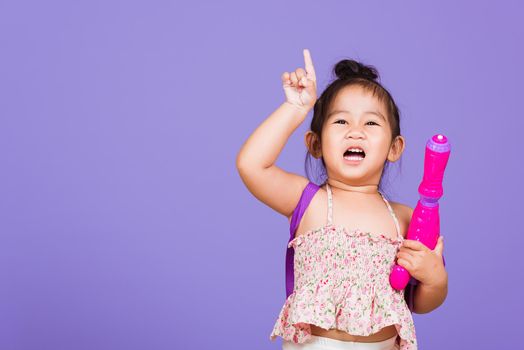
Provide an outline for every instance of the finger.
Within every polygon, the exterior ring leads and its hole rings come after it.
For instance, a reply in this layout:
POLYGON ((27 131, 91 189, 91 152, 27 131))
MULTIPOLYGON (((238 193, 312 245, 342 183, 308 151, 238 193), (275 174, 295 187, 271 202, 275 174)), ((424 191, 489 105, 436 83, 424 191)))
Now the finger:
POLYGON ((305 64, 305 68, 307 75, 308 79, 315 81, 316 81, 316 75, 312 60, 311 55, 308 49, 304 49, 303 51, 305 64))
POLYGON ((416 240, 405 239, 403 243, 403 247, 410 248, 410 249, 422 251, 429 250, 429 248, 427 247, 422 243, 416 240))
POLYGON ((416 250, 408 247, 403 247, 403 246, 399 248, 399 252, 404 252, 409 254, 413 256, 419 255, 424 253, 424 252, 420 250, 416 250))
POLYGON ((402 253, 402 258, 411 260, 412 261, 413 261, 422 257, 424 253, 418 251, 407 249, 405 250, 399 250, 397 254, 402 253))
POLYGON ((400 258, 405 259, 411 259, 412 257, 412 256, 409 252, 403 251, 399 251, 397 254, 397 258, 400 259, 400 258))
POLYGON ((296 72, 292 72, 290 73, 290 77, 292 84, 293 85, 297 85, 298 81, 298 78, 296 72))
POLYGON ((281 77, 283 83, 289 85, 291 84, 290 75, 288 72, 284 72, 281 77))
POLYGON ((305 70, 302 68, 297 68, 295 72, 297 76, 298 81, 300 85, 300 86, 305 87, 307 86, 307 79, 305 70))
POLYGON ((303 78, 306 77, 306 72, 302 67, 301 69, 300 67, 296 69, 295 72, 299 81, 303 78))
POLYGON ((437 244, 434 250, 439 256, 442 256, 443 252, 443 236, 440 236, 438 240, 437 244))
POLYGON ((412 266, 411 263, 409 261, 403 258, 401 258, 397 260, 397 263, 408 270, 409 273, 409 269, 410 271, 412 266))
POLYGON ((309 83, 308 84, 309 80, 305 77, 302 77, 300 80, 300 85, 303 87, 307 87, 309 83))

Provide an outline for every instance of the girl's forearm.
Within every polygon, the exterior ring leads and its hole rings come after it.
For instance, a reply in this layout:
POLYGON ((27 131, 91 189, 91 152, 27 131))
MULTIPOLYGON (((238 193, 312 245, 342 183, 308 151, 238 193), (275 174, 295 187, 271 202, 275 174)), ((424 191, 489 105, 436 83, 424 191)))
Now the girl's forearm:
POLYGON ((308 113, 307 109, 302 109, 288 102, 284 102, 265 120, 262 122, 246 141, 239 152, 236 162, 238 166, 246 167, 250 169, 257 168, 267 168, 273 165, 287 142, 290 136, 305 119, 308 113))
POLYGON ((448 290, 448 284, 447 273, 445 278, 441 280, 438 284, 432 285, 421 283, 415 288, 414 301, 414 312, 418 314, 422 314, 427 313, 435 309, 441 305, 446 298, 448 290))

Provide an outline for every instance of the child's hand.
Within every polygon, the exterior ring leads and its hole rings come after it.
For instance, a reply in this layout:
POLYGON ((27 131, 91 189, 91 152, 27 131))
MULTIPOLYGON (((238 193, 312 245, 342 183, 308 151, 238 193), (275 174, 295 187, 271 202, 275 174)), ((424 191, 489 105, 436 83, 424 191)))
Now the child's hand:
POLYGON ((430 249, 422 243, 416 240, 405 239, 397 254, 398 259, 397 264, 401 265, 409 272, 411 276, 418 280, 423 284, 432 285, 440 285, 446 281, 447 275, 443 262, 443 238, 440 236, 434 250, 430 249))
POLYGON ((293 73, 284 72, 281 76, 286 97, 287 102, 297 107, 308 111, 313 108, 317 98, 316 91, 316 75, 308 48, 303 50, 305 65, 305 70, 302 68, 297 68, 293 73))

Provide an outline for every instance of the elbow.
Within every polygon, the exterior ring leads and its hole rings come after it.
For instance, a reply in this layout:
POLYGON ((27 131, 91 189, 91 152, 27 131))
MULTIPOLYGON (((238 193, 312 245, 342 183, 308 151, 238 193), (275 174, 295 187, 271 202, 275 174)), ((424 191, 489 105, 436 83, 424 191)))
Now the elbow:
POLYGON ((244 174, 250 174, 255 172, 257 173, 264 170, 269 168, 260 164, 259 160, 254 157, 247 157, 239 153, 236 158, 236 167, 238 171, 241 175, 244 174))
POLYGON ((418 303, 417 305, 416 300, 415 300, 413 313, 420 314, 426 314, 431 312, 440 307, 444 302, 446 298, 446 295, 444 295, 443 299, 437 303, 433 304, 428 304, 418 303))
POLYGON ((236 167, 239 171, 248 169, 253 168, 253 161, 252 157, 246 156, 242 150, 237 154, 236 159, 236 167))
POLYGON ((239 175, 242 180, 248 187, 259 175, 258 167, 251 161, 247 160, 242 157, 237 157, 236 164, 236 168, 239 175))
POLYGON ((413 313, 420 314, 425 314, 429 313, 435 309, 437 307, 431 307, 427 305, 422 305, 420 302, 417 306, 417 303, 415 303, 413 313))
POLYGON ((431 309, 423 309, 415 307, 413 311, 413 313, 418 314, 426 314, 432 311, 431 309))
POLYGON ((249 165, 248 165, 246 160, 245 157, 243 157, 241 152, 237 155, 236 160, 236 168, 239 173, 240 174, 244 173, 246 169, 249 169, 249 165))
POLYGON ((236 166, 237 170, 240 170, 242 166, 244 160, 242 156, 242 152, 239 152, 236 157, 236 166))
POLYGON ((254 168, 253 165, 248 163, 248 162, 241 158, 237 158, 236 163, 236 168, 240 176, 246 176, 249 172, 251 170, 254 168))

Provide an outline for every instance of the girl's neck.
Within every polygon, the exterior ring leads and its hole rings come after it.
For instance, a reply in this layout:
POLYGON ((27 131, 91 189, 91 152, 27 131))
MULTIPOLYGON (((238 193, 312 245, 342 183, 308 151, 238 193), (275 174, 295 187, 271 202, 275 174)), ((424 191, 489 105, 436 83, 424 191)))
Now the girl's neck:
POLYGON ((328 178, 327 183, 331 186, 329 187, 335 188, 344 192, 353 192, 367 194, 378 194, 378 185, 373 184, 367 185, 350 185, 340 181, 330 178, 328 178))

